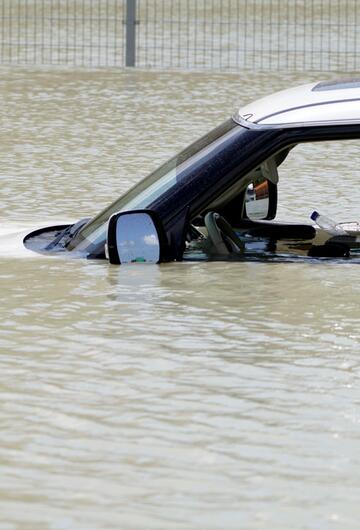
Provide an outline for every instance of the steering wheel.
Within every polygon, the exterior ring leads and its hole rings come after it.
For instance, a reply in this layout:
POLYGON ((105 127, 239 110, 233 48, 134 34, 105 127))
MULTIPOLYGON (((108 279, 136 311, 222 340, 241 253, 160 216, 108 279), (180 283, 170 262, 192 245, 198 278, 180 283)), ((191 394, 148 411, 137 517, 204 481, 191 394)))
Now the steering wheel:
POLYGON ((223 254, 227 255, 233 253, 241 253, 244 249, 244 244, 236 234, 228 222, 218 213, 211 211, 206 214, 204 220, 206 228, 208 233, 208 237, 217 254, 223 254))

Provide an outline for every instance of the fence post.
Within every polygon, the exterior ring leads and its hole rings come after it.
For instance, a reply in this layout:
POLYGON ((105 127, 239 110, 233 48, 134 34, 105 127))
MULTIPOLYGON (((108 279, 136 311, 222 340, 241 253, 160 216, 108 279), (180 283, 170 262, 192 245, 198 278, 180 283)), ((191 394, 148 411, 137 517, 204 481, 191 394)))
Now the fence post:
POLYGON ((126 62, 126 66, 134 67, 136 62, 136 0, 126 0, 126 62))

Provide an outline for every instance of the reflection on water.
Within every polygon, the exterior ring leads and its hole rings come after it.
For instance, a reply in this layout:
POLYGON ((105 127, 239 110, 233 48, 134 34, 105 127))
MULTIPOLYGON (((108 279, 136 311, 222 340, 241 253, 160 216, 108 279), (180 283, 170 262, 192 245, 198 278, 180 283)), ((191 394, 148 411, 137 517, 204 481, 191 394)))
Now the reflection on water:
MULTIPOLYGON (((324 528, 357 528, 359 516, 359 363, 359 268, 355 263, 189 263, 111 267, 107 263, 40 257, 0 259, 1 428, 0 529, 11 529, 228 528, 324 528)), ((310 79, 259 75, 244 80, 238 76, 99 71, 47 71, 3 70, 0 84, 2 129, 0 152, 2 222, 38 222, 51 217, 59 221, 91 215, 174 152, 227 117, 236 105, 264 93, 310 79)), ((357 219, 357 195, 356 143, 333 147, 339 161, 325 159, 316 146, 310 157, 299 147, 280 172, 281 217, 299 216, 304 222, 313 208, 306 204, 311 197, 339 221, 357 219)))

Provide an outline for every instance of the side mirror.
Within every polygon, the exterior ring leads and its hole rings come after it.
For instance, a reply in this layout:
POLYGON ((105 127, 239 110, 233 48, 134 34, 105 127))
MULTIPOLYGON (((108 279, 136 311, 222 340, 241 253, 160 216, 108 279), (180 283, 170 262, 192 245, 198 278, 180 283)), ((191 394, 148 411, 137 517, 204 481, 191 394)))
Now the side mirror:
POLYGON ((110 263, 114 264, 137 263, 160 263, 164 258, 167 246, 166 235, 160 220, 154 211, 147 210, 136 210, 138 211, 121 212, 113 215, 109 220, 107 240, 107 252, 110 263))
POLYGON ((262 220, 267 218, 269 214, 270 197, 269 184, 268 180, 264 179, 259 179, 252 182, 247 186, 245 194, 245 202, 246 216, 251 220, 262 220))

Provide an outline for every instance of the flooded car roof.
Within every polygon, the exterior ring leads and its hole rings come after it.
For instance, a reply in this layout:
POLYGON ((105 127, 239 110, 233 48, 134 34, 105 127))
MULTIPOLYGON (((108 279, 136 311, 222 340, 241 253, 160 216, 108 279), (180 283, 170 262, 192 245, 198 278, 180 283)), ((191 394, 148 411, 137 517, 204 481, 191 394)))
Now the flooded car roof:
POLYGON ((360 78, 353 78, 334 81, 325 81, 318 83, 312 83, 284 90, 258 100, 240 109, 234 118, 239 121, 265 126, 302 126, 340 124, 360 124, 360 78))

